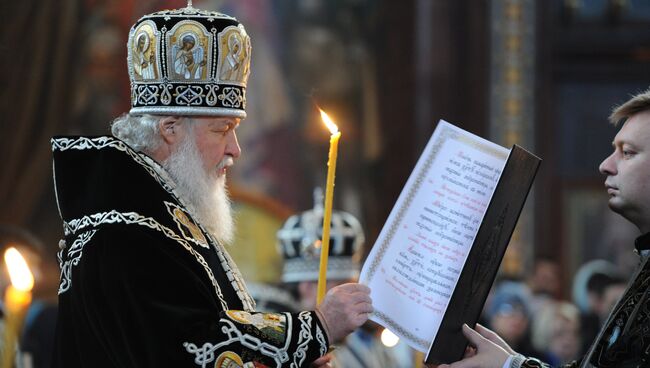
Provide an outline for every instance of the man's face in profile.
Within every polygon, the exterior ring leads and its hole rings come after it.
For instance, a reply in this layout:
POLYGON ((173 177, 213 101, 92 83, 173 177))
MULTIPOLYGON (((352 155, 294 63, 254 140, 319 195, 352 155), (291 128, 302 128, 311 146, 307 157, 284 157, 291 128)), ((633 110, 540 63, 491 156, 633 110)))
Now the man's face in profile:
POLYGON ((638 226, 645 226, 650 215, 650 111, 644 111, 631 116, 625 123, 613 141, 614 152, 601 163, 599 170, 607 176, 605 183, 609 197, 609 207, 615 212, 620 214, 638 226))
POLYGON ((218 177, 225 175, 228 165, 223 165, 223 160, 229 156, 236 160, 239 157, 241 152, 236 135, 235 130, 239 123, 240 119, 229 117, 195 117, 191 119, 195 125, 195 137, 196 145, 202 159, 204 168, 209 175, 214 175, 218 177))

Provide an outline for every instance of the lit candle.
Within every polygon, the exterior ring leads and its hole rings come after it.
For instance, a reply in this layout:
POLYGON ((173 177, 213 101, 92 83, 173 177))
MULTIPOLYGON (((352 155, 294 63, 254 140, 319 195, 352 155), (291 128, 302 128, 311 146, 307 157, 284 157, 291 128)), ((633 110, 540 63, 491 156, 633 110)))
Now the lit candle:
POLYGON ((5 310, 5 331, 4 340, 2 348, 3 352, 2 357, 2 368, 9 368, 13 367, 16 344, 25 314, 31 302, 31 293, 34 283, 34 278, 25 260, 16 248, 10 247, 5 252, 4 257, 9 273, 11 281, 11 285, 7 287, 5 294, 4 304, 5 310))
POLYGON ((321 304, 326 291, 327 278, 326 278, 328 259, 330 231, 332 204, 338 145, 341 134, 338 128, 324 111, 319 109, 323 121, 331 133, 329 154, 328 161, 328 168, 325 197, 323 225, 320 260, 320 264, 317 294, 317 305, 321 304))

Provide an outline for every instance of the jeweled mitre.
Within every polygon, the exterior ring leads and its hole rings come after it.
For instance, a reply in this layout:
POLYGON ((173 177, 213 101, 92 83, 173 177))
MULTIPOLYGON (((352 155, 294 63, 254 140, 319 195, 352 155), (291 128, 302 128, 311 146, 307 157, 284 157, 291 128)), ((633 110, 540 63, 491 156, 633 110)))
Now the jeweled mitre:
POLYGON ((128 65, 131 84, 131 114, 197 115, 246 117, 245 108, 246 101, 245 94, 248 77, 250 73, 251 46, 250 39, 243 26, 235 18, 221 13, 201 10, 189 6, 181 9, 166 10, 143 16, 131 28, 128 40, 128 65))

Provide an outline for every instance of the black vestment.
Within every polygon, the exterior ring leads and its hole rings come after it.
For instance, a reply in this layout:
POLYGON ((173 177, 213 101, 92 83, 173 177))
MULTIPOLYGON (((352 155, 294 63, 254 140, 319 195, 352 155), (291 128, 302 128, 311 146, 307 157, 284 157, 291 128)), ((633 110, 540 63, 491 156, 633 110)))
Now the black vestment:
POLYGON ((57 201, 64 225, 65 241, 59 254, 61 269, 58 318, 53 366, 63 368, 86 367, 305 367, 328 350, 328 342, 315 312, 283 313, 255 313, 253 302, 234 263, 222 245, 218 244, 192 216, 174 191, 174 184, 164 169, 148 156, 134 151, 122 141, 112 137, 61 137, 52 140, 57 201))

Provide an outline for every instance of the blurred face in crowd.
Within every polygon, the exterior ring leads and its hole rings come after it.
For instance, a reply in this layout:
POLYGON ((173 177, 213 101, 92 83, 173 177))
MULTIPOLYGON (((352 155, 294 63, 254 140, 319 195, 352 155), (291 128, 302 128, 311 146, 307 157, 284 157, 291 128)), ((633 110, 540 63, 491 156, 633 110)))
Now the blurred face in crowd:
POLYGON ((490 322, 492 329, 508 343, 515 346, 523 337, 528 327, 529 321, 523 309, 517 305, 507 304, 500 307, 498 312, 493 316, 490 322))
POLYGON ((565 362, 575 359, 579 353, 580 345, 579 324, 577 321, 558 315, 554 322, 548 349, 562 361, 565 362))
POLYGON ((530 287, 534 294, 545 294, 551 296, 559 294, 560 285, 559 274, 560 274, 558 266, 555 262, 548 260, 541 260, 536 263, 534 271, 530 281, 530 287))
POLYGON ((650 231, 650 109, 633 115, 628 119, 615 137, 613 144, 614 152, 602 162, 599 168, 601 173, 607 176, 605 183, 609 197, 609 207, 615 212, 620 214, 633 223, 644 233, 650 231))

